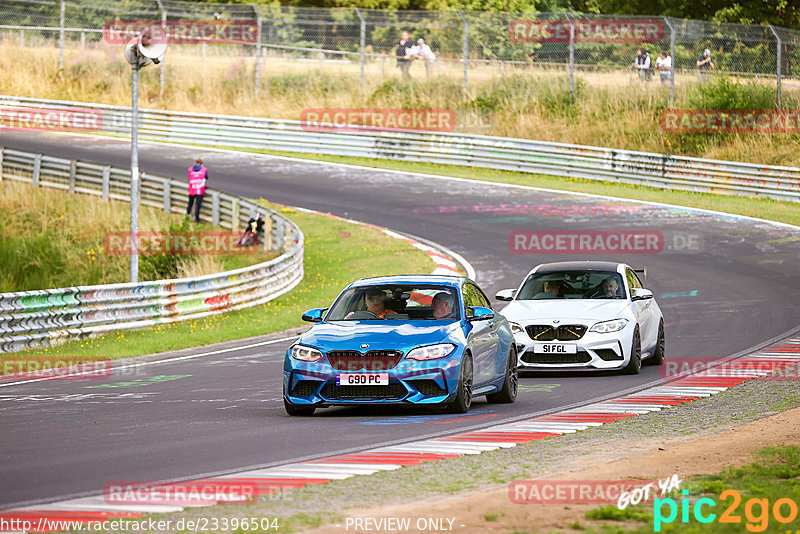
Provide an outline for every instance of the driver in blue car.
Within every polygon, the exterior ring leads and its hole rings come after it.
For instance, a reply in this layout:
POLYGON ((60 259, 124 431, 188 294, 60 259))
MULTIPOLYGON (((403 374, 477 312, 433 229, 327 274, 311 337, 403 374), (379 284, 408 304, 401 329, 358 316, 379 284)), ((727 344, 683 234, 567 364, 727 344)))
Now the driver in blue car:
POLYGON ((386 299, 386 293, 378 289, 368 289, 365 298, 368 311, 374 314, 380 318, 384 318, 385 315, 390 314, 394 314, 398 313, 385 307, 386 299))
POLYGON ((454 307, 454 297, 452 293, 442 291, 438 293, 433 297, 431 305, 433 315, 435 319, 446 319, 454 317, 453 311, 454 307))

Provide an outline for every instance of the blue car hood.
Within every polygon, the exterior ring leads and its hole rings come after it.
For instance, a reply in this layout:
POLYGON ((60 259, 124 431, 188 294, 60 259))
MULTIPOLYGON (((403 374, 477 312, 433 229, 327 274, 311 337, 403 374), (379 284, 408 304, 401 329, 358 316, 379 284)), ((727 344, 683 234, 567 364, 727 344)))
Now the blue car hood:
POLYGON ((324 352, 331 349, 364 351, 369 350, 386 350, 391 349, 407 351, 418 346, 440 343, 459 331, 460 325, 459 321, 449 322, 424 320, 418 321, 343 321, 318 323, 299 337, 298 343, 320 349, 324 352), (369 348, 363 348, 362 344, 368 344, 369 348))

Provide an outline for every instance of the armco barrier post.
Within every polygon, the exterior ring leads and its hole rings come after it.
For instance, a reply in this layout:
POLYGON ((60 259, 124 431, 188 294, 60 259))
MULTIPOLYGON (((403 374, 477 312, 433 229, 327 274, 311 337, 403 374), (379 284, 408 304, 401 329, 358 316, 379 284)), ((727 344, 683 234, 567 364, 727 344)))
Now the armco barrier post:
POLYGON ((164 180, 163 185, 163 211, 167 213, 171 212, 171 182, 168 180, 164 180))
POLYGON ((110 186, 110 176, 111 166, 104 166, 102 174, 102 200, 109 200, 110 186))
POLYGON ((239 217, 240 207, 238 198, 234 198, 232 200, 231 213, 232 211, 231 220, 231 232, 237 232, 239 228, 239 217))
POLYGON ((212 226, 219 226, 220 216, 220 203, 219 192, 213 190, 212 195, 212 226))
POLYGON ((32 183, 33 187, 39 187, 39 181, 41 168, 42 154, 36 154, 34 160, 33 172, 32 179, 32 183))
POLYGON ((75 190, 77 164, 76 160, 70 160, 70 169, 68 191, 69 194, 74 194, 75 190))

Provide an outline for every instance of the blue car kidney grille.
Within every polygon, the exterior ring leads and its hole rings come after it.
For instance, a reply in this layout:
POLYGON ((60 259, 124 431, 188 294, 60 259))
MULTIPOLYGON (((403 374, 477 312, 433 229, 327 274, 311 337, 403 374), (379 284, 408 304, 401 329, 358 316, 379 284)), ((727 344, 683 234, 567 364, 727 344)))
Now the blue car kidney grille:
POLYGON ((338 370, 351 371, 383 371, 391 369, 395 367, 403 357, 403 352, 395 350, 375 350, 364 353, 356 351, 328 351, 327 356, 328 360, 332 367, 338 370))

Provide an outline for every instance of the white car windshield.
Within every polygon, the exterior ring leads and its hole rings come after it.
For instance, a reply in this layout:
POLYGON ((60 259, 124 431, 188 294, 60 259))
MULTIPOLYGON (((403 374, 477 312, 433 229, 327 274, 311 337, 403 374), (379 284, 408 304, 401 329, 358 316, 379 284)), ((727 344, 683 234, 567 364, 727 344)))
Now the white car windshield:
POLYGON ((348 289, 337 299, 326 318, 327 321, 372 320, 454 320, 458 318, 460 308, 456 290, 452 287, 428 285, 400 285, 395 284, 383 286, 362 286, 348 289))
POLYGON ((516 300, 581 299, 626 299, 626 294, 622 278, 618 273, 609 271, 549 271, 551 272, 535 273, 527 278, 516 296, 516 300))

